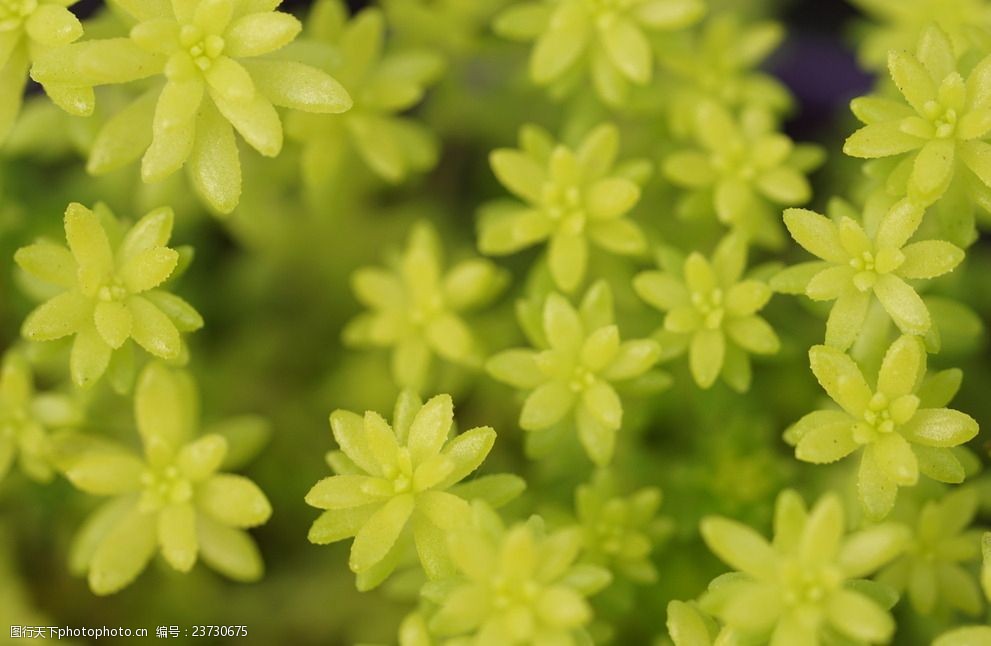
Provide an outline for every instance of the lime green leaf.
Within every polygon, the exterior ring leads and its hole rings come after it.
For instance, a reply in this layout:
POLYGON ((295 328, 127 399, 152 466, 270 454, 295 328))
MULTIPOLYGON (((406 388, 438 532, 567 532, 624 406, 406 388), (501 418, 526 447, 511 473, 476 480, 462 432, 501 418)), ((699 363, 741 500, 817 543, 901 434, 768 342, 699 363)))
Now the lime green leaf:
POLYGON ((188 572, 194 564, 198 553, 198 546, 196 532, 196 515, 192 506, 188 504, 179 504, 164 508, 159 514, 157 527, 158 535, 158 541, 165 559, 173 568, 181 572, 188 572))
POLYGON ((920 338, 909 336, 902 336, 893 343, 886 352, 878 376, 878 391, 885 394, 890 400, 914 392, 921 377, 925 372, 926 360, 925 351, 920 338))
POLYGON ((872 600, 865 596, 852 591, 841 590, 833 595, 829 603, 829 616, 832 622, 837 628, 850 637, 869 642, 881 642, 889 640, 894 632, 895 626, 894 621, 889 614, 872 600))
POLYGON ((856 364, 850 357, 835 348, 819 345, 810 349, 809 354, 811 368, 820 384, 830 397, 852 416, 860 418, 872 395, 871 391, 856 364))
POLYGON ((916 444, 912 446, 917 458, 920 472, 933 480, 949 484, 959 484, 963 482, 966 476, 965 470, 959 459, 954 455, 953 451, 947 448, 925 446, 916 444))
POLYGON ((557 286, 566 292, 574 291, 584 278, 586 268, 588 252, 587 242, 583 236, 558 233, 551 238, 548 253, 548 259, 552 275, 557 286))
POLYGON ((909 194, 927 203, 933 202, 941 196, 947 188, 952 177, 955 160, 955 143, 949 140, 935 139, 926 143, 919 152, 915 160, 909 182, 909 194))
POLYGON ((518 388, 525 389, 533 389, 546 381, 546 377, 539 367, 536 358, 537 353, 527 350, 510 350, 500 353, 490 358, 486 365, 486 369, 493 378, 518 388))
POLYGON ((919 113, 924 113, 925 103, 936 98, 936 89, 928 72, 914 56, 902 51, 891 51, 888 56, 888 68, 895 83, 899 90, 911 106, 919 113))
POLYGON ((780 349, 780 342, 772 327, 760 316, 750 315, 728 321, 726 325, 726 331, 732 340, 745 350, 755 354, 774 354, 780 349))
POLYGON ((877 520, 883 518, 890 512, 894 504, 897 493, 897 486, 884 473, 876 462, 874 446, 868 445, 863 452, 858 476, 858 490, 860 499, 869 518, 877 520))
POLYGON ((854 342, 862 330, 872 300, 870 292, 861 292, 855 288, 850 288, 837 297, 827 320, 825 340, 827 345, 842 350, 849 348, 854 342))
POLYGON ((250 480, 242 476, 227 474, 221 474, 210 477, 197 488, 196 501, 198 508, 218 522, 234 527, 244 528, 260 525, 267 521, 272 511, 270 503, 260 489, 250 480))
POLYGON ((76 334, 70 354, 70 373, 73 381, 77 386, 85 387, 94 383, 104 374, 110 362, 112 349, 104 340, 93 323, 87 322, 82 325, 76 334))
POLYGON ((865 126, 854 132, 844 143, 843 152, 852 157, 871 159, 897 155, 920 148, 924 145, 925 141, 911 134, 907 134, 901 130, 899 122, 883 122, 865 126))
POLYGON ((858 578, 870 575, 902 553, 911 536, 910 531, 903 525, 888 523, 873 526, 850 535, 844 543, 839 554, 838 562, 848 577, 858 578))
POLYGON ((554 27, 543 33, 537 40, 532 53, 529 67, 531 76, 536 84, 547 84, 564 74, 575 62, 586 47, 589 38, 587 25, 583 24, 586 19, 572 11, 570 16, 559 10, 552 20, 554 27))
POLYGON ((156 545, 156 527, 154 515, 144 514, 134 509, 113 526, 104 537, 95 551, 89 565, 88 580, 91 590, 97 595, 106 595, 115 593, 127 586, 142 572, 153 555, 156 545))
POLYGON ((899 486, 914 486, 918 480, 918 462, 908 441, 901 435, 897 433, 886 433, 874 442, 874 461, 889 480, 899 486))
POLYGON ((54 340, 76 333, 83 327, 84 321, 93 313, 93 303, 86 297, 78 291, 66 291, 54 297, 31 312, 23 323, 21 331, 22 335, 31 340, 41 341, 54 340))
POLYGON ((571 409, 575 401, 575 393, 564 384, 556 381, 550 381, 540 386, 529 395, 524 403, 520 418, 520 425, 523 429, 536 431, 546 429, 560 421, 571 409))
POLYGON ((661 348, 655 341, 643 339, 628 341, 620 344, 615 356, 602 372, 602 376, 609 381, 621 381, 634 378, 643 374, 658 361, 661 355, 661 348))
POLYGON ((920 409, 902 429, 905 436, 911 442, 934 447, 948 447, 957 446, 966 442, 973 438, 978 433, 978 424, 973 418, 966 414, 956 410, 941 408, 942 409, 920 409))
POLYGON ((953 270, 964 259, 964 252, 953 244, 942 240, 928 240, 909 244, 903 248, 902 252, 905 256, 905 260, 897 271, 899 276, 909 279, 929 279, 945 274, 953 270))
POLYGON ((64 246, 46 242, 41 242, 18 249, 13 258, 20 268, 32 275, 46 282, 68 289, 72 288, 76 283, 77 264, 71 253, 64 246))
POLYGON ((198 515, 196 525, 201 558, 207 565, 235 581, 252 582, 259 580, 263 576, 264 567, 260 553, 256 544, 246 532, 223 525, 203 515, 198 515))
POLYGON ((701 522, 700 528, 702 536, 709 548, 721 559, 735 569, 759 578, 770 576, 775 568, 775 556, 771 547, 764 538, 748 527, 734 521, 718 517, 705 517, 701 522))
POLYGON ((288 14, 279 12, 261 12, 249 14, 237 19, 230 26, 225 37, 225 50, 228 55, 236 57, 253 57, 269 53, 284 46, 293 40, 301 30, 302 25, 296 18, 288 14))
POLYGON ((931 322, 928 310, 916 291, 899 277, 890 274, 886 274, 879 277, 874 286, 874 292, 880 302, 895 323, 904 334, 923 335, 929 330, 931 322))
POLYGON ((223 436, 216 434, 206 434, 196 440, 185 445, 178 453, 176 457, 176 465, 184 476, 194 481, 199 481, 216 472, 224 462, 228 447, 228 443, 223 436))
MULTIPOLYGON (((852 420, 845 416, 838 416, 835 420, 831 415, 826 424, 813 425, 808 421, 810 428, 801 435, 796 447, 796 457, 801 460, 819 464, 831 463, 843 458, 859 448, 859 444, 853 438, 853 427, 852 420)), ((814 416, 818 413, 831 413, 831 411, 819 411, 809 414, 814 416)))
POLYGON ((589 187, 586 197, 586 206, 591 217, 605 219, 617 218, 628 212, 638 202, 640 195, 640 190, 637 185, 626 179, 615 177, 600 180, 589 187))
POLYGON ((675 600, 670 602, 667 607, 667 627, 670 637, 676 646, 708 646, 711 642, 711 637, 705 623, 697 610, 687 603, 675 600))
POLYGON ((416 462, 420 462, 438 453, 446 440, 453 421, 453 401, 449 395, 439 395, 427 401, 416 414, 409 429, 408 444, 412 459, 416 462))
POLYGON ((414 508, 414 497, 408 493, 393 498, 375 512, 371 516, 358 532, 352 546, 349 565, 352 570, 359 573, 368 570, 384 559, 392 548, 405 526, 414 508))
POLYGON ((208 104, 201 111, 196 125, 197 135, 187 163, 190 179, 195 189, 210 207, 223 214, 229 213, 237 206, 241 192, 241 171, 238 151, 232 127, 217 111, 213 106, 208 104))
POLYGON ((703 329, 696 332, 692 337, 689 354, 690 366, 693 377, 698 385, 703 388, 707 388, 711 386, 722 370, 725 351, 725 337, 720 330, 703 329))
POLYGON ((683 283, 671 274, 655 271, 647 271, 636 275, 633 282, 634 289, 641 298, 649 304, 663 311, 667 311, 688 303, 689 294, 683 283))
POLYGON ((184 445, 192 434, 196 408, 195 394, 188 378, 154 361, 140 375, 135 394, 135 413, 138 429, 142 437, 146 453, 149 457, 161 454, 173 455, 184 445))
POLYGON ((848 265, 834 265, 815 274, 808 282, 804 293, 814 300, 835 300, 849 292, 854 284, 855 270, 848 265))
POLYGON ((801 209, 786 209, 784 213, 784 221, 793 238, 810 253, 830 262, 843 263, 848 260, 848 254, 840 243, 838 230, 835 224, 826 217, 812 211, 801 209))
POLYGON ((322 545, 331 543, 353 537, 360 529, 379 505, 372 504, 359 507, 354 507, 346 509, 335 509, 323 512, 311 526, 308 535, 308 539, 311 543, 322 545))
POLYGON ((163 359, 173 359, 177 357, 181 348, 181 339, 175 324, 159 309, 147 299, 136 295, 128 298, 127 302, 132 318, 131 337, 148 352, 163 359))
POLYGON ((494 173, 501 183, 512 192, 521 198, 529 202, 540 202, 542 187, 547 178, 546 171, 534 160, 530 157, 517 151, 508 149, 502 149, 491 152, 489 160, 494 173))
POLYGON ((275 105, 301 111, 324 114, 329 113, 335 114, 347 111, 352 107, 352 100, 347 91, 337 80, 316 68, 293 61, 262 60, 244 61, 245 68, 249 71, 259 92, 275 105))
POLYGON ((64 473, 74 486, 88 493, 99 495, 113 495, 131 492, 139 489, 141 485, 141 477, 145 469, 144 463, 134 455, 121 451, 91 451, 73 459, 64 473))

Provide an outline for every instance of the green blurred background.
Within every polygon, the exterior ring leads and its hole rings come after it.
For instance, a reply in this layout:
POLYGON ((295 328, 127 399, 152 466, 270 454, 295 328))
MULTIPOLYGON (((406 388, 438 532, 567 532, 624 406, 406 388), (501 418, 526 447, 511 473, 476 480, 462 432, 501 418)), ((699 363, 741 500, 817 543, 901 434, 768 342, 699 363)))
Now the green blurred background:
MULTIPOLYGON (((343 323, 359 310, 347 280, 355 267, 379 263, 401 246, 412 222, 425 217, 437 225, 453 258, 472 254, 477 206, 503 194, 488 168, 488 151, 514 143, 518 126, 530 120, 557 132, 563 110, 525 82, 526 47, 500 41, 480 26, 470 46, 448 49, 449 71, 416 112, 443 140, 441 160, 433 172, 389 187, 356 163, 319 195, 306 195, 298 182, 299 152, 291 143, 277 160, 263 160, 242 145, 246 181, 242 205, 228 220, 207 215, 180 179, 154 193, 138 189, 134 167, 97 179, 86 176, 80 155, 99 123, 62 116, 35 94, 28 107, 33 127, 0 163, 0 348, 17 343, 19 325, 33 303, 11 261, 15 249, 42 235, 61 239, 61 215, 68 201, 107 202, 119 216, 137 217, 159 203, 170 203, 177 213, 173 244, 195 246, 195 261, 175 289, 202 313, 207 327, 191 336, 191 369, 200 382, 205 422, 245 412, 262 414, 273 422, 273 439, 246 472, 267 493, 275 509, 270 522, 254 531, 268 569, 260 584, 234 584, 199 565, 185 576, 157 561, 130 587, 110 598, 98 598, 66 570, 66 556, 72 535, 98 501, 74 491, 63 479, 43 486, 14 473, 0 484, 0 629, 10 624, 127 627, 248 625, 248 637, 195 643, 330 645, 360 642, 393 643, 399 619, 412 607, 418 580, 402 576, 372 593, 358 594, 346 565, 348 542, 315 547, 305 537, 316 512, 302 501, 311 484, 330 473, 322 455, 334 447, 326 418, 333 408, 390 412, 397 391, 390 383, 386 353, 346 351, 339 340, 343 323)), ((797 464, 780 438, 782 429, 820 402, 821 392, 807 368, 806 349, 822 337, 822 313, 803 301, 778 296, 765 312, 784 342, 781 354, 756 366, 752 392, 740 397, 720 384, 707 393, 696 389, 680 361, 671 365, 675 386, 629 411, 617 458, 629 486, 659 485, 666 494, 662 512, 673 520, 674 534, 653 556, 662 576, 655 587, 619 590, 596 601, 598 617, 614 626, 617 644, 645 644, 664 633, 664 609, 670 598, 694 598, 722 567, 697 539, 697 520, 714 510, 767 528, 773 497, 784 485, 797 486, 809 497, 845 476, 850 465, 820 469, 797 464)), ((797 139, 820 142, 829 152, 827 167, 814 176, 816 209, 852 183, 858 167, 838 151, 853 122, 845 103, 870 88, 871 78, 858 71, 849 42, 856 11, 839 0, 780 3, 724 1, 712 4, 782 19, 790 35, 767 66, 789 84, 799 102, 785 129, 797 139)), ((511 390, 471 373, 449 371, 441 389, 454 393, 459 426, 492 425, 500 436, 483 472, 511 471, 525 477, 530 489, 505 512, 519 519, 537 511, 553 519, 571 509, 574 486, 588 479, 592 469, 577 449, 540 464, 525 460, 516 419, 519 401, 511 390)), ((938 367, 962 366, 966 376, 956 407, 991 425, 991 366, 979 320, 958 318, 961 331, 932 362, 938 367)), ((991 315, 991 252, 985 236, 969 250, 966 265, 931 290, 964 301, 986 323, 991 315)), ((471 322, 493 350, 522 341, 511 310, 537 252, 530 251, 499 261, 514 273, 513 287, 496 305, 471 322)), ((709 248, 714 229, 680 222, 670 214, 672 188, 653 180, 635 216, 663 240, 709 248)), ((90 418, 105 421, 86 430, 134 442, 129 400, 99 388, 88 396, 90 418)), ((622 121, 629 154, 661 159, 662 128, 634 119, 622 121)), ((623 335, 646 334, 660 321, 642 313, 628 287, 616 293, 623 335)), ((33 349, 42 385, 62 382, 56 348, 33 349)), ((948 618, 917 626, 900 617, 898 644, 921 643, 948 618)), ((631 268, 598 258, 594 269, 621 284, 631 268)), ((988 455, 987 432, 971 446, 988 455)), ((795 250, 776 260, 804 259, 795 250)), ((305 2, 287 6, 301 16, 305 2)))

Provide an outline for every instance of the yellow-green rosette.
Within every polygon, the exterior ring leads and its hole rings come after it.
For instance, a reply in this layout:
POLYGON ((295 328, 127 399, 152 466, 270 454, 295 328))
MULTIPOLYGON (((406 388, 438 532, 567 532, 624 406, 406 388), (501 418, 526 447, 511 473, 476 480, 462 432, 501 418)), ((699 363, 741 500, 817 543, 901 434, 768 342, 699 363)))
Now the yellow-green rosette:
POLYGON ((720 517, 706 517, 701 522, 702 537, 711 550, 735 571, 715 579, 701 600, 702 608, 742 635, 775 646, 820 644, 831 635, 858 643, 886 643, 894 635, 895 623, 885 604, 879 602, 874 583, 863 580, 900 553, 908 540, 909 532, 904 526, 892 523, 879 524, 848 534, 843 507, 836 494, 826 494, 809 510, 797 492, 786 490, 779 495, 775 509, 773 541, 769 541, 751 528, 736 521, 720 517))
POLYGON ((978 423, 967 414, 945 407, 956 388, 951 389, 948 396, 936 388, 921 388, 926 370, 926 355, 919 337, 903 336, 893 342, 885 354, 875 382, 869 385, 856 362, 838 349, 823 345, 814 346, 809 353, 812 371, 825 391, 841 408, 820 410, 807 414, 785 432, 785 441, 794 446, 797 459, 818 464, 834 462, 862 449, 858 479, 859 497, 868 516, 877 519, 885 517, 894 505, 899 487, 915 486, 921 474, 941 482, 956 484, 964 481, 965 469, 951 449, 972 439, 978 432, 978 423))
POLYGON ((713 217, 753 243, 772 248, 780 248, 786 239, 780 225, 780 208, 804 205, 811 197, 811 187, 806 176, 822 162, 822 150, 814 145, 797 144, 777 130, 777 124, 770 114, 760 108, 747 108, 737 117, 720 103, 705 101, 692 109, 694 146, 673 152, 665 158, 662 169, 666 179, 685 191, 678 203, 678 214, 687 219, 713 217))
POLYGON ((575 514, 583 532, 582 561, 607 568, 617 576, 644 585, 654 583, 658 578, 658 574, 650 555, 658 542, 668 534, 669 524, 656 516, 662 501, 661 490, 655 487, 645 487, 625 496, 618 494, 611 478, 601 472, 593 481, 575 488, 575 514))
POLYGON ((47 482, 53 478, 55 454, 51 431, 76 427, 82 420, 81 410, 71 395, 55 391, 40 392, 36 390, 33 371, 23 353, 12 349, 4 355, 0 369, 0 481, 6 477, 15 461, 23 473, 33 480, 47 482))
POLYGON ((542 311, 542 328, 537 349, 512 349, 497 354, 488 360, 486 368, 495 379, 527 392, 519 420, 522 429, 533 432, 545 432, 562 423, 574 428, 586 453, 596 465, 605 466, 612 460, 617 434, 623 423, 623 403, 613 384, 628 382, 644 375, 660 358, 660 346, 652 339, 622 340, 613 319, 612 294, 607 284, 602 280, 589 289, 577 309, 563 296, 554 292, 547 296, 542 311))
POLYGON ((343 114, 330 116, 311 112, 294 112, 287 119, 286 133, 303 147, 301 160, 303 177, 311 191, 338 185, 341 174, 349 170, 356 155, 375 175, 391 184, 401 183, 412 175, 430 170, 439 158, 439 142, 430 129, 407 114, 422 101, 428 88, 439 79, 444 69, 444 59, 436 52, 425 48, 395 47, 388 36, 385 16, 380 8, 365 8, 349 20, 346 5, 338 0, 321 0, 312 7, 305 33, 307 46, 326 47, 327 71, 340 82, 353 99, 353 107, 343 114))
POLYGON ((68 8, 76 0, 5 0, 0 6, 0 145, 2 145, 19 114, 30 67, 45 51, 69 44, 82 36, 83 30, 81 23, 68 8))
POLYGON ((494 30, 503 37, 524 42, 534 42, 529 65, 531 79, 539 86, 549 86, 555 94, 568 94, 579 89, 583 80, 590 78, 599 97, 609 105, 622 106, 632 87, 648 85, 654 74, 654 58, 650 37, 684 29, 699 21, 705 13, 706 3, 702 0, 540 0, 512 5, 496 16, 494 30))
POLYGON ((539 644, 579 645, 591 641, 585 630, 594 613, 586 598, 604 588, 612 580, 607 569, 576 563, 583 546, 578 528, 568 527, 551 532, 545 530, 540 517, 506 528, 501 519, 482 503, 475 503, 468 523, 451 534, 449 540, 451 552, 457 566, 457 578, 426 587, 424 595, 440 606, 427 623, 430 630, 439 637, 453 638, 451 643, 502 644, 510 645, 539 644))
POLYGON ((944 31, 952 44, 954 54, 959 57, 987 50, 989 43, 987 34, 991 26, 991 9, 981 0, 915 0, 908 2, 897 0, 851 0, 852 4, 874 20, 860 29, 861 41, 858 46, 860 63, 870 70, 883 70, 891 51, 909 51, 917 44, 920 33, 935 24, 944 31))
POLYGON ((392 425, 372 410, 362 416, 346 410, 335 410, 330 417, 331 428, 340 449, 328 458, 336 474, 317 482, 305 497, 309 505, 325 510, 310 528, 309 540, 320 545, 353 538, 348 565, 357 576, 357 587, 363 591, 377 586, 395 570, 412 542, 421 565, 431 580, 452 574, 453 568, 445 537, 466 522, 470 515, 469 499, 481 498, 500 505, 522 490, 522 481, 510 475, 493 475, 461 483, 481 465, 497 437, 492 427, 478 427, 452 436, 453 404, 450 395, 438 395, 424 403, 411 391, 404 391, 397 401, 392 425))
POLYGON ((88 171, 101 175, 140 158, 142 180, 157 183, 185 166, 194 189, 212 210, 229 214, 238 204, 241 192, 241 166, 235 131, 255 150, 267 158, 278 155, 283 145, 283 126, 275 106, 311 112, 336 113, 349 109, 352 102, 346 90, 331 76, 294 58, 291 49, 283 50, 301 31, 301 23, 288 13, 275 11, 280 0, 202 0, 198 2, 158 2, 154 0, 138 0, 117 5, 132 25, 128 37, 82 41, 46 54, 36 62, 31 73, 56 103, 72 114, 87 115, 94 110, 96 86, 128 83, 161 77, 128 106, 116 113, 102 128, 90 152, 88 171))
POLYGON ((836 220, 806 209, 786 209, 783 219, 792 237, 804 248, 821 260, 794 266, 775 277, 771 283, 780 291, 804 294, 816 301, 833 301, 826 325, 825 344, 844 350, 850 347, 861 333, 871 303, 876 299, 903 334, 926 335, 932 326, 931 315, 913 283, 941 276, 954 270, 964 259, 964 251, 950 242, 935 239, 911 241, 922 220, 925 209, 909 200, 903 199, 895 203, 879 222, 862 223, 844 213, 836 220))
POLYGON ((905 190, 909 197, 923 205, 930 205, 944 195, 956 175, 967 174, 979 180, 976 188, 986 194, 991 188, 991 145, 986 140, 991 132, 991 55, 985 57, 965 76, 961 73, 951 41, 942 29, 932 24, 922 32, 915 55, 896 49, 888 54, 888 70, 902 97, 898 100, 881 97, 865 97, 854 100, 850 105, 854 113, 866 125, 852 134, 844 143, 844 152, 851 156, 870 159, 899 156, 901 160, 893 174, 906 177, 905 190))
POLYGON ((662 330, 656 335, 665 347, 666 355, 675 356, 688 349, 690 372, 698 386, 707 390, 721 376, 726 383, 739 392, 748 391, 751 380, 751 354, 768 355, 776 353, 781 344, 771 325, 758 313, 772 297, 771 289, 761 280, 743 277, 747 252, 745 239, 732 233, 721 241, 709 260, 697 252, 690 253, 681 267, 671 266, 664 271, 643 271, 634 278, 633 286, 638 295, 650 305, 666 313, 662 330))
POLYGON ((585 279, 591 246, 613 254, 635 256, 646 251, 646 239, 640 226, 628 214, 640 200, 641 186, 650 173, 649 161, 635 160, 617 164, 620 142, 618 129, 613 124, 603 124, 591 130, 574 149, 554 141, 548 133, 535 126, 525 126, 520 130, 520 149, 497 149, 490 154, 490 164, 497 178, 520 201, 497 201, 482 207, 479 222, 479 250, 486 255, 507 255, 546 241, 548 266, 557 288, 568 293, 575 291, 585 279))
POLYGON ((126 229, 103 204, 92 210, 73 202, 66 210, 64 224, 68 247, 49 241, 41 241, 18 250, 14 259, 22 269, 33 277, 53 287, 57 294, 32 311, 22 325, 22 336, 32 341, 50 341, 73 336, 69 364, 72 381, 79 386, 88 386, 99 380, 113 363, 116 387, 127 389, 134 374, 134 344, 156 358, 182 361, 185 352, 181 334, 199 329, 203 324, 202 318, 186 301, 168 291, 163 284, 177 272, 182 254, 167 245, 172 232, 173 212, 167 207, 155 209, 126 229))
POLYGON ((255 581, 263 575, 263 564, 258 548, 245 529, 267 522, 272 509, 264 493, 250 479, 224 472, 238 456, 231 443, 259 422, 251 416, 213 427, 196 437, 198 406, 195 385, 189 375, 155 362, 143 370, 134 395, 135 417, 143 448, 142 454, 95 437, 61 465, 66 477, 77 488, 92 495, 113 497, 92 514, 77 534, 70 556, 70 568, 87 576, 91 591, 100 595, 112 594, 131 584, 158 551, 169 565, 180 572, 188 572, 198 560, 236 581, 255 581))
POLYGON ((978 494, 972 486, 953 489, 938 499, 928 501, 917 510, 912 537, 904 554, 881 571, 877 579, 906 597, 913 610, 921 615, 928 616, 947 610, 958 611, 972 617, 978 617, 986 606, 978 579, 974 576, 972 566, 981 559, 983 530, 973 526, 978 510, 978 494))
POLYGON ((699 107, 707 102, 713 102, 732 112, 747 112, 754 107, 773 115, 781 115, 789 110, 794 102, 786 86, 779 80, 761 69, 763 63, 785 38, 786 30, 783 24, 773 21, 753 21, 742 18, 738 13, 712 13, 689 37, 655 42, 661 67, 677 76, 678 83, 665 87, 665 91, 673 93, 669 114, 673 134, 679 138, 692 138, 698 118, 699 107))
POLYGON ((484 354, 483 345, 464 318, 465 315, 490 303, 501 293, 508 281, 508 274, 488 260, 476 257, 462 260, 445 271, 442 244, 434 227, 422 220, 413 227, 404 250, 388 267, 361 267, 353 273, 351 281, 355 297, 369 309, 354 317, 343 330, 343 339, 349 346, 384 348, 390 349, 392 378, 399 387, 423 391, 431 381, 436 359, 467 368, 480 367, 484 354))

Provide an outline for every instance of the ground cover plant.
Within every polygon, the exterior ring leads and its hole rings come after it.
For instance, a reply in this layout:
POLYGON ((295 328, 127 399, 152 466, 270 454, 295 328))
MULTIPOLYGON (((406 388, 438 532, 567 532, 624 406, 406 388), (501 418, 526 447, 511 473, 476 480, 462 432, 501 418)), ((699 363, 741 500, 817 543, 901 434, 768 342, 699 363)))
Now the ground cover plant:
POLYGON ((15 628, 116 626, 201 643, 461 646, 629 644, 814 646, 868 644, 991 646, 991 449, 987 324, 991 311, 991 3, 978 0, 429 0, 285 3, 274 0, 109 0, 105 3, 0 0, 0 623, 15 628))

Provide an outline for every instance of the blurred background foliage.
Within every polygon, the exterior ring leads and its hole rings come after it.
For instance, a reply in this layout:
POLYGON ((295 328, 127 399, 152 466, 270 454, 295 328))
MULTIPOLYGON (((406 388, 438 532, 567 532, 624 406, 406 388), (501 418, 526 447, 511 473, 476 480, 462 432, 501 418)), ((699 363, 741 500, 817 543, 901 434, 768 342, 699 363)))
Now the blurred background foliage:
MULTIPOLYGON (((390 184, 350 152, 331 181, 307 187, 301 179, 301 145, 289 139, 281 157, 268 161, 241 145, 245 179, 241 206, 223 220, 204 211, 179 175, 156 187, 141 185, 132 166, 96 179, 86 174, 82 160, 98 126, 130 90, 101 89, 97 114, 87 120, 66 116, 34 92, 0 160, 0 285, 0 348, 18 343, 18 326, 35 301, 11 259, 15 249, 43 235, 60 240, 65 204, 105 201, 121 216, 135 218, 164 203, 177 211, 174 244, 195 246, 195 260, 175 289, 202 313, 207 327, 191 337, 191 369, 201 385, 205 421, 242 413, 264 414, 273 424, 272 440, 246 472, 267 493, 275 510, 270 522, 254 531, 266 561, 266 577, 255 585, 233 584, 201 566, 184 576, 157 562, 123 593, 100 599, 67 572, 66 556, 72 535, 95 502, 59 479, 44 486, 13 472, 0 486, 0 624, 139 627, 244 624, 250 631, 238 644, 310 644, 393 643, 396 627, 414 600, 418 582, 397 578, 372 593, 358 594, 347 566, 347 544, 312 546, 305 535, 317 512, 302 502, 311 484, 329 473, 323 453, 334 448, 326 417, 334 409, 390 411, 397 392, 389 377, 388 353, 344 348, 340 336, 345 322, 360 310, 348 283, 354 268, 378 264, 400 250, 413 223, 426 218, 437 226, 450 258, 474 255, 476 211, 482 203, 504 195, 487 165, 490 149, 513 145, 520 124, 534 121, 565 137, 606 114, 551 101, 525 79, 526 48, 494 37, 487 24, 505 0, 382 0, 389 23, 388 48, 428 47, 443 56, 445 71, 406 116, 426 125, 439 142, 437 165, 390 184)), ((663 634, 667 601, 693 598, 722 567, 698 539, 698 519, 718 512, 767 529, 774 496, 785 485, 798 487, 809 498, 848 479, 850 465, 807 469, 794 460, 779 433, 824 398, 807 366, 806 351, 822 337, 822 313, 806 300, 777 296, 763 312, 783 339, 781 353, 756 363, 753 388, 743 396, 720 384, 705 392, 695 387, 683 360, 664 366, 674 376, 671 389, 628 406, 615 460, 625 487, 660 486, 669 532, 652 557, 659 574, 656 584, 642 587, 620 582, 595 599, 598 635, 622 644, 645 644, 663 634)), ((788 35, 763 66, 787 85, 796 98, 783 127, 794 140, 818 142, 828 151, 826 165, 812 176, 815 210, 856 181, 858 165, 838 152, 854 124, 846 104, 874 83, 858 66, 852 43, 868 24, 855 8, 839 1, 711 0, 711 14, 727 11, 781 21, 788 35)), ((505 511, 510 518, 541 512, 551 521, 573 514, 573 491, 594 471, 576 443, 541 461, 526 460, 516 417, 519 403, 511 389, 463 368, 443 368, 434 391, 454 394, 459 428, 491 424, 499 437, 482 473, 513 472, 526 478, 529 490, 505 511)), ((933 367, 961 367, 966 377, 954 406, 991 426, 991 366, 981 326, 991 315, 991 251, 985 234, 969 251, 966 266, 932 285, 931 292, 965 302, 977 316, 951 309, 944 317, 954 329, 933 367)), ((659 241, 708 253, 718 231, 711 221, 683 221, 673 216, 673 188, 655 173, 633 215, 659 241)), ((469 321, 490 352, 524 343, 512 307, 526 293, 527 271, 538 252, 529 251, 498 261, 513 273, 512 286, 493 307, 469 321)), ((629 290, 630 264, 605 255, 592 257, 593 274, 613 278, 623 337, 648 335, 659 321, 629 290)), ((631 113, 620 115, 625 157, 645 156, 658 164, 670 147, 664 123, 631 113)), ((85 395, 95 432, 133 441, 129 401, 101 386, 85 395)), ((921 619, 899 607, 897 644, 928 643, 929 637, 954 623, 951 615, 921 619)), ((43 386, 62 383, 61 362, 48 359, 65 348, 28 347, 43 386)), ((783 255, 757 251, 752 263, 805 260, 795 249, 783 255)), ((976 481, 983 491, 980 521, 991 522, 991 483, 976 481)), ((100 7, 83 3, 76 8, 96 22, 88 30, 110 21, 100 7)), ((288 2, 283 8, 303 17, 308 3, 288 2)), ((987 430, 970 446, 987 456, 987 430)), ((924 501, 927 484, 912 493, 924 501)))

